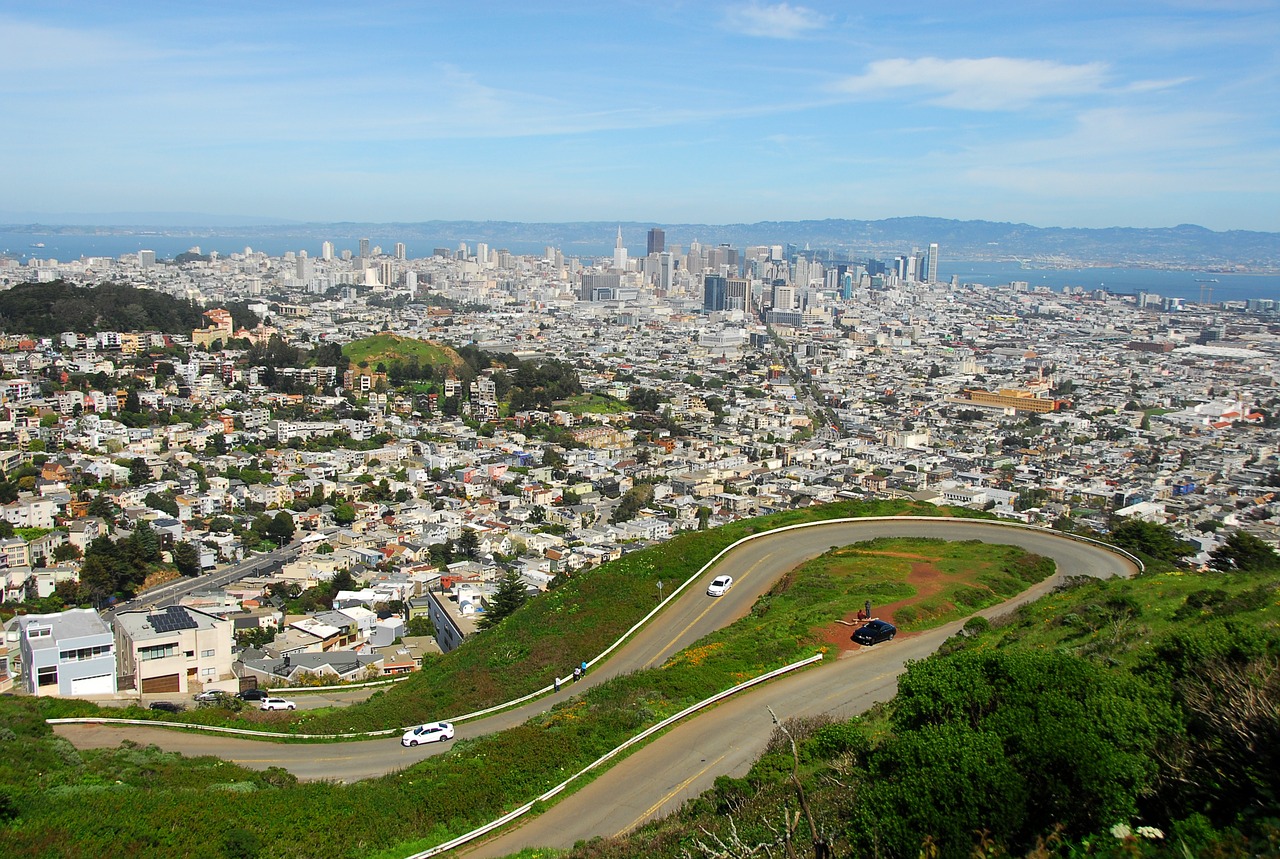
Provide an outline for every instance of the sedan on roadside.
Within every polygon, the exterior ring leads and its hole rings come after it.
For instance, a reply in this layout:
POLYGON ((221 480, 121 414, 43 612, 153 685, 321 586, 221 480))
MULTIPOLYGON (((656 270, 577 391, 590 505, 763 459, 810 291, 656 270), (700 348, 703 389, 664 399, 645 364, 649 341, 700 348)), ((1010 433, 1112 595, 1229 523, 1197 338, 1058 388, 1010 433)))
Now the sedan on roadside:
POLYGON ((863 645, 873 645, 883 641, 893 640, 897 631, 895 626, 885 621, 876 619, 869 622, 854 632, 852 638, 854 642, 863 645))
POLYGON ((405 732, 401 741, 403 746, 410 747, 426 743, 441 742, 453 739, 456 731, 450 722, 434 722, 419 725, 405 732))
POLYGON ((722 575, 715 577, 707 590, 707 596, 718 597, 724 595, 731 587, 733 583, 732 577, 727 575, 722 575))

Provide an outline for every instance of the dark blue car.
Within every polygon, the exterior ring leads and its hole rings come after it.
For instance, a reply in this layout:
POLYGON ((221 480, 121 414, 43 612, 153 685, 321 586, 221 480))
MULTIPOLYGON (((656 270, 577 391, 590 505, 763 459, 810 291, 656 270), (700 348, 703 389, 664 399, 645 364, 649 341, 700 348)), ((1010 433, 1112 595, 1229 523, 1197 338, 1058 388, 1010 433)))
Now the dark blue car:
POLYGON ((854 632, 852 638, 854 642, 863 645, 873 645, 883 641, 892 640, 896 635, 896 626, 882 620, 872 620, 854 632))

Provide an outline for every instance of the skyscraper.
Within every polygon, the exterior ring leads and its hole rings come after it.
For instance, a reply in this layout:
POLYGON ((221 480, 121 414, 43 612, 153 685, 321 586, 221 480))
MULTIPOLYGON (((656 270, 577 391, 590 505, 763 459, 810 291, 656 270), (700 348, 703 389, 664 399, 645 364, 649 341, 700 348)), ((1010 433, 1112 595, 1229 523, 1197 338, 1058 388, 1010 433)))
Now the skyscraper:
POLYGON ((397 242, 395 245, 395 258, 398 260, 406 260, 406 245, 402 242, 397 242))
POLYGON ((656 227, 649 230, 647 236, 647 255, 654 255, 665 251, 665 231, 656 227))
POLYGON ((931 243, 929 247, 927 261, 927 270, 925 280, 929 283, 937 283, 937 277, 939 247, 937 243, 931 243))
POLYGON ((321 254, 322 259, 327 262, 332 260, 334 256, 334 244, 330 241, 326 241, 322 243, 321 254))
POLYGON ((620 225, 619 225, 615 246, 613 268, 622 271, 627 270, 627 261, 628 257, 626 248, 624 248, 620 225))
POLYGON ((359 257, 366 260, 369 256, 370 242, 369 238, 359 238, 359 257))
POLYGON ((707 274, 704 279, 704 300, 703 309, 709 311, 721 311, 726 309, 728 286, 728 278, 722 275, 714 274, 707 274))

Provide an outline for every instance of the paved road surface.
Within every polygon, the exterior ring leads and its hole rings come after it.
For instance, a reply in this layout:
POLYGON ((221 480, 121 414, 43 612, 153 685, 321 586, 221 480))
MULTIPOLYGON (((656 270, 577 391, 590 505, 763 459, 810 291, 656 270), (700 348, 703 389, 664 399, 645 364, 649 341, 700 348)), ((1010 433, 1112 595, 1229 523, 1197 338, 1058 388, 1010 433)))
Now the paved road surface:
MULTIPOLYGON (((469 857, 502 856, 526 846, 568 847, 582 838, 620 833, 647 819, 664 814, 709 787, 719 774, 742 774, 758 756, 772 729, 765 706, 772 705, 780 718, 821 713, 848 717, 894 695, 897 677, 908 659, 924 658, 960 626, 956 624, 849 654, 844 658, 750 692, 672 730, 544 814, 468 852, 469 857)), ((741 546, 694 584, 605 664, 592 670, 583 684, 593 684, 621 673, 657 665, 704 635, 743 616, 779 575, 831 547, 883 536, 927 536, 950 540, 976 539, 1016 545, 1055 558, 1059 574, 1011 602, 1027 601, 1049 590, 1063 575, 1131 575, 1134 567, 1109 551, 1047 533, 1009 528, 973 520, 836 522, 762 538, 741 546), (735 576, 735 587, 719 599, 705 596, 706 583, 721 572, 735 576)), ((396 738, 323 745, 277 744, 151 728, 65 725, 56 729, 79 747, 114 747, 126 738, 186 754, 210 754, 255 768, 283 766, 303 779, 359 780, 403 768, 424 757, 448 750, 445 744, 404 749, 396 738)), ((559 693, 502 714, 458 726, 458 737, 478 736, 515 725, 577 692, 571 683, 559 693)), ((1008 603, 982 612, 989 615, 1009 610, 1008 603)))

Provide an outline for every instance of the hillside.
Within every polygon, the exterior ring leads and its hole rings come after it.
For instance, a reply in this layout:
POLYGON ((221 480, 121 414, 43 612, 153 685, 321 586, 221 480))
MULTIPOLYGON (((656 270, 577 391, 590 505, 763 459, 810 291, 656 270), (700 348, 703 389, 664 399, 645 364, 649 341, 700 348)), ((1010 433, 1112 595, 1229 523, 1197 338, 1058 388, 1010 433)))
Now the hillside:
POLYGON ((420 366, 439 366, 450 365, 459 368, 464 362, 460 355, 452 348, 428 341, 424 341, 385 332, 346 344, 343 348, 343 353, 356 367, 363 361, 370 367, 376 367, 379 362, 389 366, 396 361, 407 363, 415 363, 420 366))
POLYGON ((119 284, 105 283, 95 288, 71 286, 60 280, 48 283, 23 283, 0 293, 0 329, 11 334, 28 334, 36 336, 55 336, 65 331, 92 332, 101 330, 126 332, 147 331, 189 334, 192 329, 203 325, 202 310, 195 302, 178 300, 166 294, 119 284))
MULTIPOLYGON (((822 719, 787 725, 796 741, 804 801, 833 856, 939 857, 1030 856, 1168 857, 1274 855, 1280 840, 1280 597, 1280 574, 1176 571, 1124 580, 1075 582, 991 625, 976 618, 937 655, 909 667, 892 702, 848 723, 822 719)), ((766 753, 744 778, 720 778, 715 789, 624 838, 598 839, 561 855, 561 859, 763 855, 760 844, 781 856, 784 809, 798 807, 790 741, 776 730, 766 753), (740 849, 717 853, 718 846, 736 844, 740 849)), ((800 856, 814 856, 808 824, 797 814, 791 829, 800 856)))

